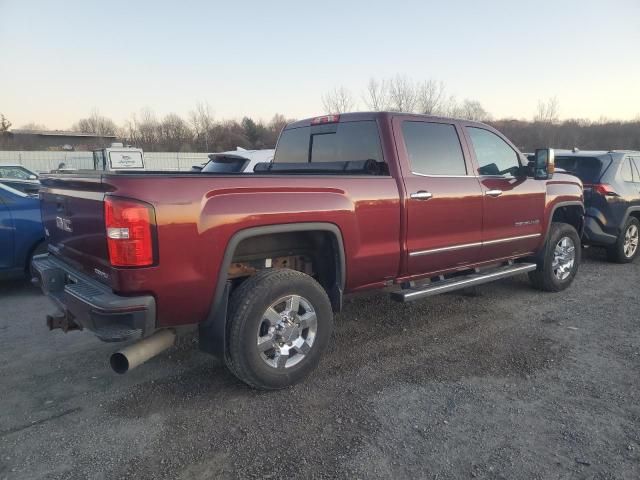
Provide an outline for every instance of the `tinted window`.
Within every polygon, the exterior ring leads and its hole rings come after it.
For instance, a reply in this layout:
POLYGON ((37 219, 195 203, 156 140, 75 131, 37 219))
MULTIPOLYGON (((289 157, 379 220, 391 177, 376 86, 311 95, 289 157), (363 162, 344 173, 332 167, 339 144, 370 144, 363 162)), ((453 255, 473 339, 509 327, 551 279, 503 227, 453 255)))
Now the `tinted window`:
MULTIPOLYGON (((605 167, 600 159, 594 157, 556 156, 555 159, 555 163, 556 167, 563 169, 581 179, 583 183, 590 184, 597 183, 601 176, 601 173, 605 167)), ((606 162, 608 167, 610 162, 606 162)))
POLYGON ((629 158, 625 158, 622 163, 621 168, 621 174, 623 181, 628 182, 633 182, 633 174, 631 161, 629 158))
POLYGON ((449 124, 429 123, 423 122, 405 121, 402 125, 402 131, 412 171, 416 173, 431 175, 466 175, 466 168, 460 142, 455 127, 449 124))
POLYGON ((208 162, 201 171, 208 173, 235 173, 242 172, 248 160, 243 158, 227 157, 216 157, 216 158, 208 162))
POLYGON ((520 165, 517 153, 501 138, 490 131, 479 128, 472 127, 468 127, 467 130, 471 139, 479 166, 478 171, 479 175, 499 175, 514 176, 520 165))
POLYGON ((366 160, 371 159, 379 162, 383 162, 379 136, 377 126, 374 121, 358 121, 297 128, 283 131, 278 143, 275 154, 274 162, 298 163, 303 162, 329 162, 366 160))
POLYGON ((630 158, 632 166, 633 172, 633 181, 636 183, 640 183, 640 169, 638 168, 640 165, 640 157, 632 157, 634 158, 630 158))

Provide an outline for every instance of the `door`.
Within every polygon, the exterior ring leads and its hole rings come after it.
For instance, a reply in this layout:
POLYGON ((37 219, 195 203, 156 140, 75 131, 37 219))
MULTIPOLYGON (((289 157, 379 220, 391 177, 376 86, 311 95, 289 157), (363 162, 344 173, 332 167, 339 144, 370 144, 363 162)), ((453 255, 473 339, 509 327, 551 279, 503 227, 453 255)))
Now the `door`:
POLYGON ((467 125, 465 129, 470 151, 472 152, 483 193, 483 210, 482 245, 480 256, 482 261, 496 260, 532 252, 536 250, 540 243, 543 229, 546 189, 546 182, 533 179, 521 174, 521 168, 523 158, 503 137, 488 129, 467 125))
POLYGON ((8 197, 9 193, 6 193, 0 186, 0 269, 12 268, 14 263, 14 226, 12 217, 7 204, 8 197))
POLYGON ((480 186, 476 177, 470 173, 469 164, 463 150, 458 129, 455 124, 421 121, 413 117, 395 117, 394 122, 394 133, 406 191, 406 269, 409 276, 418 276, 456 269, 477 261, 480 249, 482 221, 482 198, 480 186))

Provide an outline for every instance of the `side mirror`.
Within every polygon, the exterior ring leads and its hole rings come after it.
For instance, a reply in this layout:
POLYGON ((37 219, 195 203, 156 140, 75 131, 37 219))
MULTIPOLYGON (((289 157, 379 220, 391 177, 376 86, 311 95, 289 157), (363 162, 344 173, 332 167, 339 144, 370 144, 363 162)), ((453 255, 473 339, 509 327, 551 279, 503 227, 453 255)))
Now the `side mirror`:
POLYGON ((32 174, 30 175, 29 175, 28 179, 31 180, 36 180, 37 178, 37 176, 32 174))
POLYGON ((536 149, 534 158, 530 165, 532 166, 534 177, 535 179, 544 180, 551 178, 555 170, 555 157, 554 150, 550 148, 546 149, 536 149))

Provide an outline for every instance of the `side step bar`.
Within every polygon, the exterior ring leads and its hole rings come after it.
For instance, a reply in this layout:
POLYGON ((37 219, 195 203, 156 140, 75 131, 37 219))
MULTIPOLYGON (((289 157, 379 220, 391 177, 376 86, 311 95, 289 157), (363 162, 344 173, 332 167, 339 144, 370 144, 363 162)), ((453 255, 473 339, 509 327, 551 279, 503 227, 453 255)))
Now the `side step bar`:
POLYGON ((396 291, 391 293, 391 299, 401 302, 408 302, 447 292, 453 291, 486 283, 496 280, 532 271, 538 267, 535 263, 519 263, 504 266, 493 269, 486 272, 474 273, 467 275, 433 282, 422 286, 396 291))

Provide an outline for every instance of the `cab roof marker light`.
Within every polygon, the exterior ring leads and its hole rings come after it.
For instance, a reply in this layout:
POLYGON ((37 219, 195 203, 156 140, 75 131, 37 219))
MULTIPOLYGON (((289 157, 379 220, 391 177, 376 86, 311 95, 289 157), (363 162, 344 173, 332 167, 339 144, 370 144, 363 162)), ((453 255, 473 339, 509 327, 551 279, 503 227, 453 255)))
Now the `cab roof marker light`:
POLYGON ((311 121, 311 125, 327 124, 331 123, 335 123, 339 122, 340 116, 341 115, 335 114, 330 114, 332 115, 327 115, 314 118, 311 121))

